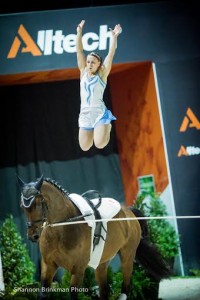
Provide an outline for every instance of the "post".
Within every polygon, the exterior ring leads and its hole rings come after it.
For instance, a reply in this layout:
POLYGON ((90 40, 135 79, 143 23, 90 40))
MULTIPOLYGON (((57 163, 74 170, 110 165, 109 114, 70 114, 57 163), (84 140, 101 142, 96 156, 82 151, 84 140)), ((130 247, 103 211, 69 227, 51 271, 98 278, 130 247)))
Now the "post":
POLYGON ((3 270, 1 256, 1 251, 0 253, 0 292, 5 290, 4 282, 3 277, 3 270))

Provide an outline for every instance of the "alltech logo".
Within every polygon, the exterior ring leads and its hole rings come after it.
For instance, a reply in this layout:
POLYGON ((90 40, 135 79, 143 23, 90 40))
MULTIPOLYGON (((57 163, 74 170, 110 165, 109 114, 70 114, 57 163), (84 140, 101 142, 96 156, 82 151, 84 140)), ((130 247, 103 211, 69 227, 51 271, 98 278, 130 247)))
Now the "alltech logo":
POLYGON ((200 122, 196 116, 190 108, 188 108, 186 112, 186 114, 183 119, 182 123, 179 130, 180 132, 184 132, 190 128, 197 128, 195 129, 200 130, 200 122))
MULTIPOLYGON (((183 133, 192 128, 195 130, 200 130, 200 121, 196 115, 194 113, 191 108, 188 108, 181 124, 179 131, 183 133)), ((181 145, 177 155, 178 157, 185 156, 189 156, 200 155, 200 147, 192 146, 193 145, 187 146, 185 146, 181 145)))
MULTIPOLYGON (((39 30, 37 33, 37 40, 35 41, 30 34, 23 24, 21 24, 18 29, 14 38, 7 56, 8 59, 12 59, 16 58, 19 53, 26 54, 24 53, 29 53, 33 56, 51 55, 53 54, 74 53, 76 52, 76 34, 72 34, 64 35, 62 30, 58 30, 54 31, 53 29, 45 30, 39 30)), ((105 50, 109 48, 111 33, 107 25, 101 25, 99 28, 99 33, 89 32, 85 33, 82 38, 84 51, 105 50)))
POLYGON ((182 156, 188 156, 199 155, 200 153, 200 147, 188 146, 186 147, 182 145, 181 146, 180 148, 177 156, 179 157, 182 156))

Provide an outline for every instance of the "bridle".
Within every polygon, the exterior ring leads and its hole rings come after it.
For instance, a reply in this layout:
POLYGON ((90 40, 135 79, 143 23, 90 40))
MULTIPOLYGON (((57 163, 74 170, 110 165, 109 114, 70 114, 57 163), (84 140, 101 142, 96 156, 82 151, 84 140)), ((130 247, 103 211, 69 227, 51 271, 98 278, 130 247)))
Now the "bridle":
POLYGON ((36 220, 28 221, 26 223, 28 228, 32 228, 35 224, 39 223, 43 223, 47 221, 47 215, 48 207, 44 198, 41 192, 39 191, 36 192, 38 193, 33 193, 35 194, 28 197, 25 197, 22 192, 21 195, 21 206, 25 209, 30 208, 31 206, 34 202, 37 196, 40 196, 41 200, 41 218, 36 220))
MULTIPOLYGON (((94 190, 90 190, 82 194, 82 195, 88 203, 91 208, 93 212, 90 211, 80 215, 72 217, 70 217, 64 220, 60 220, 53 223, 55 224, 50 224, 48 221, 48 207, 44 197, 40 190, 41 185, 43 181, 43 176, 42 176, 37 183, 34 183, 26 184, 19 178, 18 178, 21 188, 21 207, 26 210, 26 209, 30 209, 34 202, 36 198, 36 197, 40 197, 41 209, 41 218, 35 220, 29 221, 26 222, 28 229, 32 228, 33 227, 38 223, 42 223, 42 225, 38 226, 41 230, 45 227, 54 225, 59 223, 68 222, 68 223, 80 220, 80 219, 93 214, 94 213, 96 219, 100 219, 100 217, 99 213, 97 209, 100 205, 101 203, 101 198, 100 194, 96 191, 94 190), (93 205, 91 201, 85 196, 92 194, 94 193, 98 195, 99 200, 97 204, 93 205)), ((66 195, 68 195, 69 201, 70 199, 74 206, 74 204, 68 193, 60 188, 54 181, 49 181, 48 179, 44 179, 48 182, 49 182, 55 186, 59 189, 66 195)))

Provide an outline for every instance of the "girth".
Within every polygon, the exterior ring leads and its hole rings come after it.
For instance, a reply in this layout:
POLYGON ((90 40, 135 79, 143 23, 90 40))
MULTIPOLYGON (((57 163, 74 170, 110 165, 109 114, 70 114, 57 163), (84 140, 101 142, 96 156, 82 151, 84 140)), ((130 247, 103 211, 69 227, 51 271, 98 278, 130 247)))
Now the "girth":
MULTIPOLYGON (((96 220, 101 220, 101 215, 99 211, 98 212, 98 208, 101 204, 102 200, 101 196, 98 191, 93 190, 89 190, 87 191, 81 195, 87 202, 88 204, 92 209, 94 213, 95 219, 96 220), (86 195, 89 195, 91 199, 91 194, 92 196, 97 193, 98 197, 95 197, 98 198, 99 200, 98 202, 95 206, 93 203, 86 195)), ((102 221, 97 221, 99 222, 95 222, 94 236, 93 243, 93 251, 96 245, 98 245, 100 238, 104 239, 101 233, 102 227, 105 231, 105 229, 103 225, 102 221)), ((94 197, 92 197, 92 199, 96 198, 94 197)))

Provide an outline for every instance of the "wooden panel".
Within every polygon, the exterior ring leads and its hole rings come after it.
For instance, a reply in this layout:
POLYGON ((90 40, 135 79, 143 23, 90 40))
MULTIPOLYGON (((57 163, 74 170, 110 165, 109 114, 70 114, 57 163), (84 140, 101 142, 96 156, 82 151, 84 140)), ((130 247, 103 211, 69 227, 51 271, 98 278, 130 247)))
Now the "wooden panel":
POLYGON ((19 74, 1 75, 0 78, 0 85, 10 85, 25 84, 29 84, 43 82, 58 81, 75 79, 79 78, 79 70, 77 69, 64 69, 62 70, 56 70, 41 72, 23 73, 19 74))
MULTIPOLYGON (((80 74, 78 68, 74 68, 76 69, 65 69, 42 71, 28 73, 12 74, 4 75, 0 75, 0 86, 5 85, 29 84, 34 83, 45 82, 56 81, 69 80, 78 79, 80 74)), ((113 65, 112 72, 110 73, 122 72, 120 71, 125 70, 130 68, 133 66, 130 64, 115 64, 117 65, 113 65)))
POLYGON ((156 190, 161 193, 166 187, 168 183, 168 179, 161 128, 156 93, 152 67, 151 63, 141 63, 139 64, 134 64, 132 68, 112 75, 110 79, 111 91, 112 98, 113 112, 117 119, 115 123, 117 139, 121 165, 122 175, 127 204, 132 205, 138 191, 137 177, 150 174, 154 174, 156 185, 156 190))

